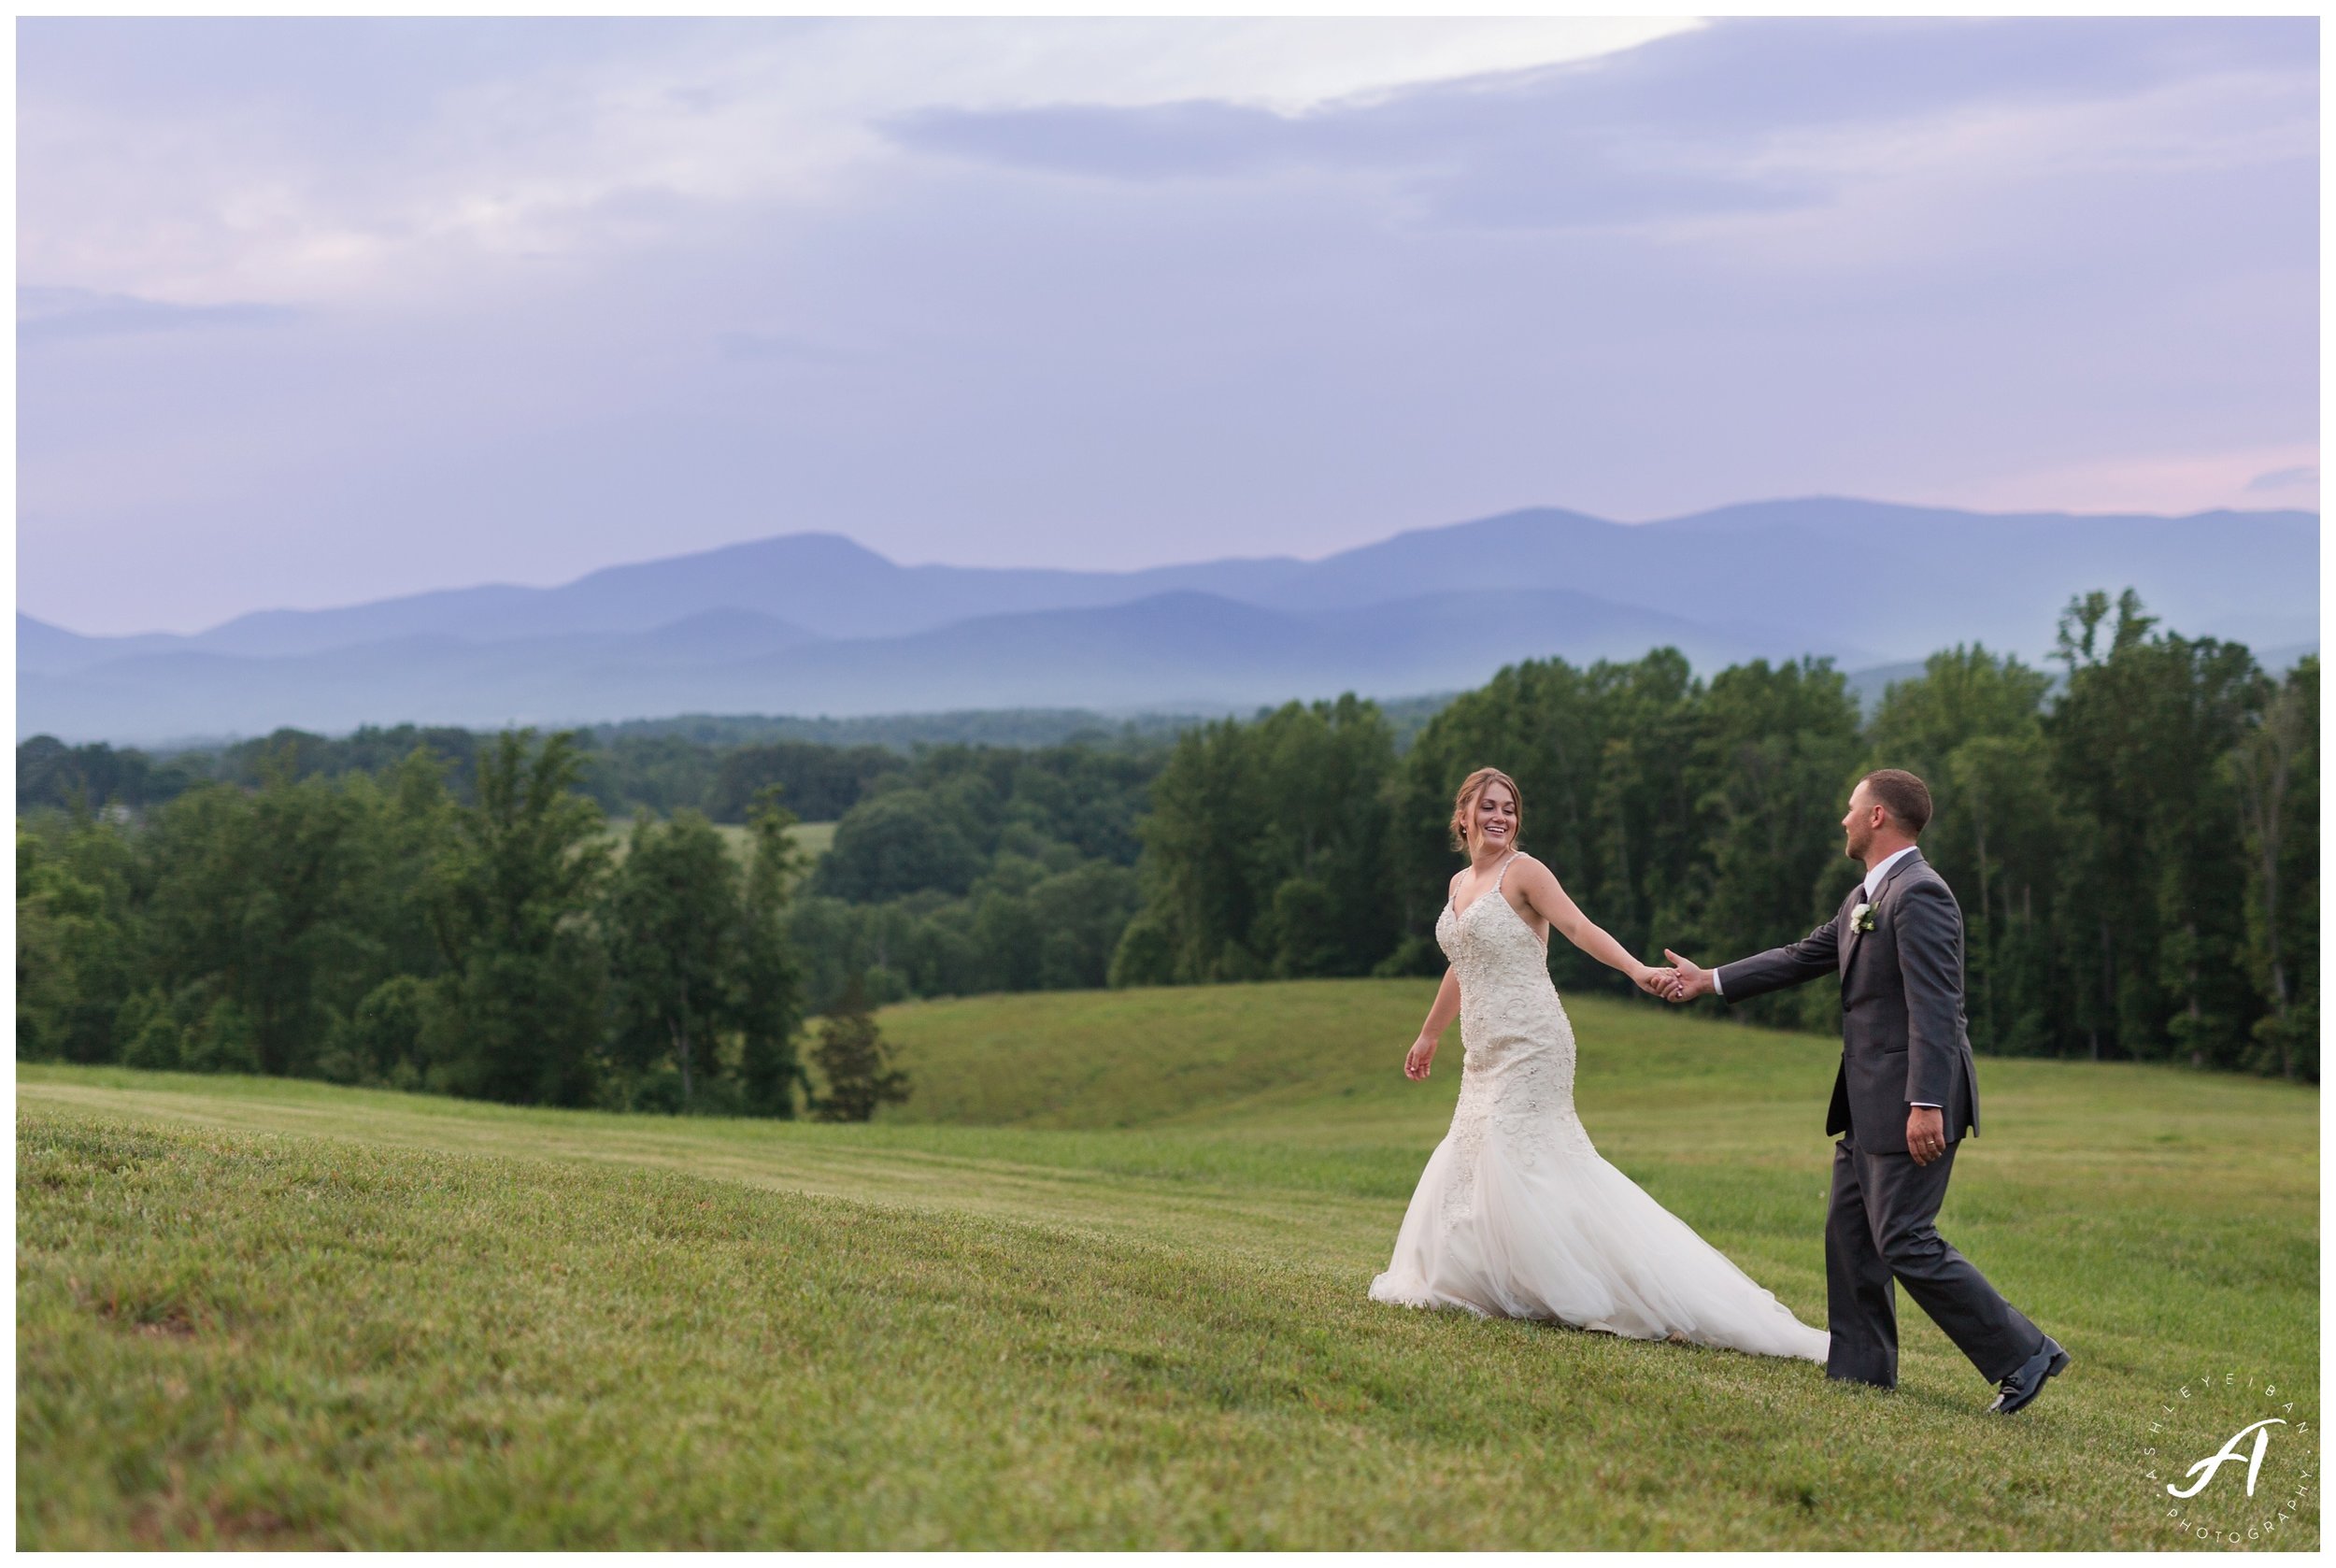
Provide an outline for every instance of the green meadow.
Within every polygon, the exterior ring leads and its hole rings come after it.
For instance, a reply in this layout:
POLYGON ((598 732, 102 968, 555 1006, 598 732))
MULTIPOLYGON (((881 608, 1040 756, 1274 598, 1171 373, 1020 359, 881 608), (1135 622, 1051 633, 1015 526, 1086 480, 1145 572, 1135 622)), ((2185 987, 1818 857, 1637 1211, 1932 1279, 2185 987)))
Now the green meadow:
MULTIPOLYGON (((2034 1408, 2008 1420, 1981 1415, 1992 1391, 1902 1296, 1902 1384, 1893 1394, 1832 1386, 1810 1364, 1370 1303, 1412 1183, 1449 1117, 1461 1060, 1456 1029, 1425 1085, 1399 1072, 1432 984, 1361 979, 905 1003, 879 1015, 917 1086, 909 1103, 859 1127, 528 1110, 292 1081, 23 1065, 18 1069, 18 1532, 21 1547, 1779 1547, 1887 1549, 2180 1547, 2140 1452, 2158 1402, 2206 1368, 2318 1385, 2318 1092, 2276 1082, 2131 1065, 1981 1060, 1982 1136, 1963 1147, 1940 1228, 2075 1357, 2034 1408)), ((1579 1000, 1580 1108, 1602 1153, 1813 1322, 1823 1323, 1824 1108, 1838 1047, 1632 1001, 1579 1000)), ((2316 1503, 2255 1545, 2316 1547, 2316 1503)))
MULTIPOLYGON (((790 836, 804 852, 804 865, 807 867, 831 848, 836 824, 830 821, 814 823, 797 822, 789 827, 790 836)), ((740 823, 713 823, 713 827, 730 851, 743 865, 750 858, 752 843, 748 827, 740 823)), ((630 815, 608 818, 604 832, 612 840, 613 861, 621 862, 629 847, 629 836, 634 820, 630 815)))

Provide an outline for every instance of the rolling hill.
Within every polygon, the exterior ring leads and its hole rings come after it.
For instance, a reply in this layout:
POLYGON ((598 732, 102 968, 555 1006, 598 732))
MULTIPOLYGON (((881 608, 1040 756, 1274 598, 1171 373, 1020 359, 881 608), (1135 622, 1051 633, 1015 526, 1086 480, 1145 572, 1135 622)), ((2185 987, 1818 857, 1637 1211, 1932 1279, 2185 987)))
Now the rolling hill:
MULTIPOLYGON (((920 1002, 878 1015, 918 1086, 910 1103, 876 1124, 845 1127, 524 1109, 310 1083, 24 1063, 19 1070, 17 1531, 22 1547, 1403 1548, 2139 1548, 2176 1545, 2135 1451, 2171 1390, 2205 1366, 2317 1385, 2318 1092, 2164 1067, 1983 1059, 1988 1132, 1963 1148, 1941 1227, 2078 1358, 2036 1407, 2007 1426, 1980 1413, 1989 1390, 1910 1304, 1896 1393, 1837 1389, 1811 1364, 1370 1303, 1412 1182, 1451 1115, 1459 1039, 1422 1085, 1397 1071, 1432 983, 1366 979, 920 1002)), ((1569 1003, 1583 1045, 1580 1105, 1601 1151, 1810 1320, 1823 1320, 1824 1100, 1838 1046, 1627 1000, 1569 1003)), ((2272 1544, 2317 1546, 2315 1499, 2272 1544)), ((2274 1448, 2263 1480, 2283 1493, 2304 1447, 2274 1448)))

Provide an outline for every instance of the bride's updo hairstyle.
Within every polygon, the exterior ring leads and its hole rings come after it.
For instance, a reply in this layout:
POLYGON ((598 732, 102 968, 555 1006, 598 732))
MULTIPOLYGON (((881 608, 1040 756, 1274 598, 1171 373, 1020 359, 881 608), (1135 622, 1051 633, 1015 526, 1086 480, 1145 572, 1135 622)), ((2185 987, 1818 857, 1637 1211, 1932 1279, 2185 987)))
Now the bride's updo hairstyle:
POLYGON ((1512 848, 1522 843, 1522 795, 1514 779, 1498 768, 1483 767, 1470 774, 1460 787, 1449 825, 1452 848, 1462 852, 1468 852, 1468 822, 1476 798, 1488 784, 1497 782, 1506 787, 1517 806, 1517 826, 1512 835, 1512 848))

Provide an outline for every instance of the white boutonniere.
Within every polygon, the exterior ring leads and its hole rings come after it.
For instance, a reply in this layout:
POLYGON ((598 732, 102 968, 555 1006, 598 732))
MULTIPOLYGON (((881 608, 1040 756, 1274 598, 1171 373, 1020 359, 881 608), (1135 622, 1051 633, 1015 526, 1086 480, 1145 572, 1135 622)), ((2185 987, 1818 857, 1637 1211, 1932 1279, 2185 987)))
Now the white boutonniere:
POLYGON ((1861 901, 1851 912, 1852 930, 1859 933, 1872 933, 1875 928, 1873 904, 1861 901))

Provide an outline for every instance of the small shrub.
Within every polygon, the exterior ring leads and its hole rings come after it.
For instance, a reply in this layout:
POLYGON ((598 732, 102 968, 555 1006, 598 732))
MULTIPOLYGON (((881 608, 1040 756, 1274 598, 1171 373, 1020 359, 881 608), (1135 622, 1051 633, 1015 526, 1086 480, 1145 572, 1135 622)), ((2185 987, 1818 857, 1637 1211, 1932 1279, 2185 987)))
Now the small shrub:
POLYGON ((841 996, 819 1023, 819 1037, 810 1055, 826 1086, 824 1094, 813 1097, 810 1108, 815 1119, 825 1121, 868 1121, 879 1105, 904 1103, 910 1093, 908 1076, 890 1065, 889 1050, 873 1018, 861 975, 854 973, 841 996))
POLYGON ((167 998, 157 989, 149 988, 126 998, 117 1015, 114 1037, 123 1042, 121 1060, 124 1065, 139 1069, 167 1071, 180 1068, 184 1055, 185 1032, 171 1010, 167 998))

